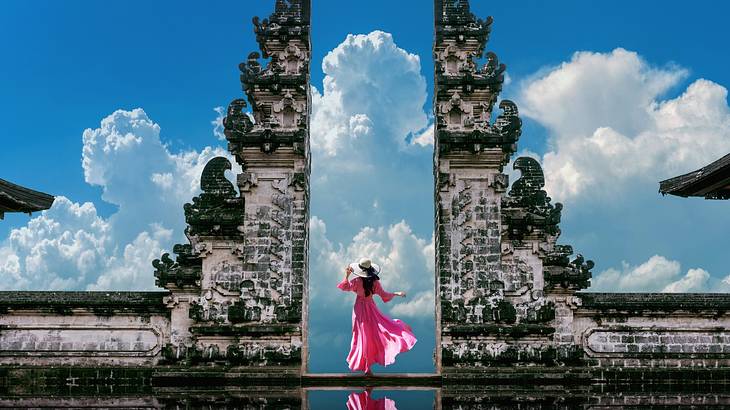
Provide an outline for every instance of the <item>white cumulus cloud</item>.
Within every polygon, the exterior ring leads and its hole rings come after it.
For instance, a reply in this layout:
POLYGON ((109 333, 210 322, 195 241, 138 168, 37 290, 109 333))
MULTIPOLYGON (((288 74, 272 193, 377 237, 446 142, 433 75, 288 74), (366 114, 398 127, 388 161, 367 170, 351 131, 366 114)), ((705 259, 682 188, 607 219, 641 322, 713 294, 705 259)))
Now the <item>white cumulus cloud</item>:
POLYGON ((360 151, 368 142, 357 142, 362 137, 375 137, 382 144, 406 147, 408 135, 423 132, 429 123, 424 107, 427 100, 426 81, 421 72, 420 57, 397 47, 390 32, 374 31, 366 35, 350 35, 323 59, 322 68, 325 75, 322 93, 313 89, 312 148, 331 157, 343 152, 360 151), (376 126, 379 135, 372 134, 376 126))
POLYGON ((691 268, 682 276, 681 264, 677 261, 670 260, 663 256, 654 255, 644 263, 634 266, 624 262, 621 269, 608 269, 598 274, 592 281, 591 291, 647 292, 668 292, 672 293, 683 292, 695 292, 722 291, 727 291, 730 287, 722 285, 718 288, 712 288, 710 274, 705 270, 698 268, 691 268))
POLYGON ((368 257, 381 266, 381 283, 386 291, 406 291, 408 296, 404 299, 395 298, 385 306, 395 315, 411 317, 434 317, 434 244, 432 239, 428 241, 415 235, 405 221, 386 227, 364 227, 346 244, 332 242, 328 237, 326 224, 319 218, 314 215, 310 221, 310 290, 311 304, 321 307, 331 307, 344 308, 353 303, 353 294, 342 292, 335 286, 344 278, 344 267, 362 257, 368 257))
POLYGON ((699 269, 690 269, 684 277, 667 285, 662 291, 663 292, 673 293, 686 292, 705 292, 709 291, 707 286, 711 275, 706 271, 698 268, 699 269))
POLYGON ((578 52, 558 66, 545 68, 519 83, 518 101, 522 115, 544 126, 548 137, 545 151, 539 154, 526 153, 542 162, 548 194, 556 201, 567 202, 562 225, 564 235, 578 240, 577 247, 588 251, 600 266, 617 266, 627 252, 633 257, 647 257, 646 261, 634 266, 622 262, 620 268, 605 268, 595 276, 591 290, 620 291, 686 292, 730 289, 711 276, 707 270, 696 267, 683 272, 679 261, 660 255, 649 256, 661 249, 663 254, 682 253, 683 243, 667 238, 682 238, 686 241, 707 241, 708 256, 702 261, 717 270, 717 258, 712 258, 712 245, 718 243, 711 224, 725 221, 706 204, 673 201, 657 195, 658 181, 694 170, 715 160, 730 151, 730 112, 726 87, 705 79, 696 79, 684 88, 680 87, 689 76, 689 71, 675 64, 660 66, 650 64, 635 52, 619 48, 609 52, 578 52), (692 206, 704 209, 694 217, 696 226, 675 222, 691 213, 692 206))
POLYGON ((521 112, 544 125, 550 133, 549 149, 541 157, 550 194, 558 200, 571 201, 590 191, 592 197, 603 199, 617 195, 638 184, 655 189, 657 181, 701 167, 730 151, 730 109, 727 103, 727 88, 704 79, 695 80, 678 98, 662 99, 664 95, 680 84, 687 76, 687 70, 673 65, 659 68, 651 66, 636 53, 619 48, 609 53, 578 52, 568 61, 531 78, 523 83, 520 94, 521 112))
POLYGON ((219 155, 229 156, 223 149, 207 147, 199 152, 193 151, 174 153, 160 140, 160 126, 152 121, 141 108, 129 111, 118 110, 102 120, 98 128, 84 130, 83 137, 82 164, 86 183, 102 187, 102 199, 117 206, 117 211, 107 218, 100 216, 92 203, 79 204, 66 197, 57 197, 52 207, 29 221, 25 226, 12 230, 8 238, 0 243, 0 289, 154 289, 151 261, 176 242, 183 241, 184 217, 182 208, 199 190, 200 172, 209 159, 219 155))
MULTIPOLYGON (((405 218, 412 227, 416 226, 414 220, 428 222, 428 232, 431 232, 432 198, 432 146, 428 144, 433 138, 426 81, 421 71, 421 62, 418 56, 397 46, 391 34, 380 31, 374 31, 368 34, 350 34, 322 60, 322 69, 325 75, 321 92, 314 88, 311 128, 312 162, 312 213, 321 217, 328 223, 330 238, 338 243, 347 241, 364 226, 386 226, 405 218)), ((426 231, 419 226, 418 232, 426 231)))

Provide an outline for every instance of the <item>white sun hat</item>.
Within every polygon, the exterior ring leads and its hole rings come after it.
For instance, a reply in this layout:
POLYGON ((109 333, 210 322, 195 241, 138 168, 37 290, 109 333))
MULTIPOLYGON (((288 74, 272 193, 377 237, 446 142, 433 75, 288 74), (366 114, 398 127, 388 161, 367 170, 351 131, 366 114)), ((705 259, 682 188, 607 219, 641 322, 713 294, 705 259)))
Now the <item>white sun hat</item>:
POLYGON ((365 270, 372 267, 376 273, 380 273, 380 266, 374 263, 368 258, 362 258, 357 262, 351 263, 349 266, 351 267, 355 276, 362 277, 364 278, 369 276, 365 270))

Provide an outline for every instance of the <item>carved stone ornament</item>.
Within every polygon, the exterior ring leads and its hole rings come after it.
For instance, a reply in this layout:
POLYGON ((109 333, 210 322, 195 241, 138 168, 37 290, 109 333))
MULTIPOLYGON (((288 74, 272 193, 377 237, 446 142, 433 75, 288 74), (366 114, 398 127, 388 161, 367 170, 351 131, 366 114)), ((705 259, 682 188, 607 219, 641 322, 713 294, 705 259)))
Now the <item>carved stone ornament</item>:
POLYGON ((231 163, 225 157, 217 157, 210 160, 206 165, 202 173, 201 180, 202 193, 193 199, 193 202, 184 205, 185 216, 188 227, 186 231, 187 235, 216 236, 241 236, 244 216, 243 209, 243 199, 238 197, 233 185, 224 175, 225 171, 231 169, 231 163))
MULTIPOLYGON (((463 102, 456 92, 449 102, 440 104, 437 128, 437 138, 440 153, 444 154, 457 150, 465 150, 471 152, 478 152, 487 148, 502 148, 505 163, 511 154, 516 151, 516 143, 520 137, 522 123, 516 105, 508 100, 504 100, 499 104, 504 113, 497 117, 495 124, 487 127, 481 126, 487 122, 481 117, 475 118, 471 116, 474 109, 473 105, 463 102), (462 125, 461 130, 457 125, 460 120, 462 125)), ((486 105, 481 105, 481 112, 485 112, 486 105)))
POLYGON ((495 189, 496 192, 502 192, 506 191, 506 190, 509 185, 509 177, 507 174, 497 173, 492 175, 492 179, 490 182, 489 186, 495 189))
POLYGON ((543 261, 545 285, 547 289, 561 288, 573 290, 577 290, 584 289, 590 286, 590 280, 592 276, 591 270, 595 265, 593 261, 587 260, 579 254, 571 261, 569 257, 573 254, 573 248, 568 245, 555 245, 553 249, 546 254, 543 261))
POLYGON ((436 62, 438 65, 437 70, 444 75, 458 75, 464 72, 475 72, 476 68, 469 53, 462 50, 454 45, 450 45, 441 52, 436 54, 436 62))
POLYGON ((477 17, 470 11, 469 2, 466 0, 435 0, 436 4, 436 39, 437 43, 451 40, 461 44, 468 40, 472 40, 477 42, 483 46, 488 40, 493 20, 491 16, 486 19, 481 19, 477 17))
POLYGON ((443 120, 443 124, 450 128, 466 128, 473 124, 471 116, 472 114, 472 105, 464 101, 463 101, 459 93, 454 93, 451 98, 450 101, 441 103, 439 107, 439 111, 443 120))
POLYGON ((258 180, 257 175, 253 172, 245 171, 237 176, 237 181, 238 185, 241 192, 250 192, 254 188, 258 186, 258 180))
POLYGON ((223 119, 224 133, 229 140, 241 138, 248 132, 250 132, 254 125, 250 117, 244 110, 247 106, 246 101, 242 99, 236 99, 229 104, 226 117, 223 119))
POLYGON ((303 172, 294 172, 289 183, 290 186, 293 186, 295 191, 305 191, 308 184, 307 174, 303 172))
POLYGON ((298 75, 302 73, 304 67, 309 63, 307 54, 294 45, 289 45, 283 51, 276 54, 274 64, 278 67, 277 71, 287 75, 298 75))
POLYGON ((173 248, 173 252, 177 255, 175 262, 171 259, 168 253, 164 253, 160 259, 156 259, 151 263, 155 269, 154 275, 156 279, 155 284, 160 287, 176 287, 180 288, 192 286, 199 287, 202 273, 202 261, 200 257, 195 255, 191 245, 187 244, 176 244, 173 248))
POLYGON ((501 83, 503 82, 503 74, 506 69, 506 64, 500 64, 498 58, 496 54, 492 52, 487 52, 487 60, 486 65, 481 68, 480 73, 484 75, 490 79, 495 79, 501 83))
POLYGON ((273 114, 270 123, 272 127, 289 128, 296 128, 301 125, 300 121, 305 114, 306 107, 305 103, 296 101, 291 93, 287 92, 282 100, 277 103, 272 104, 271 109, 273 114))
POLYGON ((229 107, 229 112, 224 123, 226 136, 229 142, 229 150, 235 155, 238 162, 243 164, 242 149, 250 147, 259 147, 263 153, 272 153, 282 146, 294 147, 295 153, 307 155, 304 149, 308 126, 309 85, 309 0, 277 0, 275 11, 270 17, 262 20, 257 17, 253 20, 254 30, 261 51, 249 53, 247 60, 239 65, 241 73, 241 84, 247 98, 254 121, 244 117, 243 109, 245 106, 242 100, 234 100, 229 107), (265 68, 260 60, 262 56, 270 59, 265 68))
POLYGON ((253 18, 254 31, 257 40, 265 58, 269 58, 272 53, 270 49, 272 43, 276 42, 281 43, 287 43, 294 40, 304 41, 308 41, 309 32, 310 10, 309 0, 277 0, 274 13, 267 18, 262 20, 258 17, 253 18))
POLYGON ((508 197, 503 200, 503 219, 509 230, 509 238, 519 240, 526 235, 538 231, 554 236, 559 235, 559 224, 563 206, 559 202, 552 206, 551 199, 543 189, 545 182, 543 171, 538 161, 530 157, 520 157, 513 163, 513 168, 521 172, 521 177, 513 184, 508 197))

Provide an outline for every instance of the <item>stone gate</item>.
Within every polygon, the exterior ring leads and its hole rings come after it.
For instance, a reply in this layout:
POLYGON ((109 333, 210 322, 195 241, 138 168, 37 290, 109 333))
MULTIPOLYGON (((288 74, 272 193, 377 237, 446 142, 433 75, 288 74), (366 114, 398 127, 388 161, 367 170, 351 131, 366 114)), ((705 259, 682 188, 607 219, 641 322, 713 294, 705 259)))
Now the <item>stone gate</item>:
MULTIPOLYGON (((516 104, 499 98, 505 71, 496 54, 485 49, 494 21, 473 16, 467 0, 435 0, 434 183, 436 250, 436 375, 421 378, 427 383, 470 383, 518 372, 543 377, 574 375, 605 380, 636 368, 643 379, 647 371, 673 369, 726 369, 730 363, 730 296, 722 294, 631 294, 579 292, 589 286, 593 263, 558 241, 562 204, 552 202, 544 188, 545 179, 539 163, 528 156, 511 160, 522 132, 516 104), (503 168, 511 163, 521 176, 510 185, 503 168)), ((53 367, 131 367, 156 370, 158 376, 184 369, 187 378, 191 369, 212 369, 223 374, 302 382, 307 376, 307 325, 309 185, 310 168, 309 129, 311 106, 309 75, 310 59, 310 0, 277 0, 273 14, 265 19, 253 18, 254 30, 261 52, 252 52, 240 66, 242 88, 247 98, 231 101, 223 124, 230 151, 244 171, 235 177, 238 190, 223 174, 232 167, 228 158, 213 158, 202 171, 201 194, 184 206, 189 243, 174 246, 174 258, 167 254, 154 261, 156 283, 164 292, 0 292, 0 365, 10 368, 53 367)))

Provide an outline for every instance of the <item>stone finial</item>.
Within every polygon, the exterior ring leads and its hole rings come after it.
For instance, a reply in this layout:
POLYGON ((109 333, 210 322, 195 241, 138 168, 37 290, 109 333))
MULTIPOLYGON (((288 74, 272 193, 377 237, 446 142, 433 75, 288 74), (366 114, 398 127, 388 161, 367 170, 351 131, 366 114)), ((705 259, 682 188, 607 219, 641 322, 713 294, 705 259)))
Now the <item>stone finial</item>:
POLYGON ((506 152, 512 152, 516 151, 516 144, 521 134, 522 121, 519 117, 518 109, 515 103, 509 100, 502 100, 499 105, 499 107, 503 112, 497 118, 493 127, 496 134, 499 135, 503 150, 506 152))
POLYGON ((254 17, 253 24, 260 51, 251 52, 245 61, 239 65, 241 84, 248 100, 248 105, 241 99, 234 100, 229 106, 229 112, 224 123, 230 152, 234 154, 239 163, 243 163, 242 152, 247 148, 258 147, 266 154, 274 153, 279 147, 292 147, 297 154, 305 154, 305 150, 308 126, 310 97, 309 80, 310 44, 309 36, 310 18, 310 0, 278 0, 273 14, 264 19, 254 17), (252 122, 242 110, 251 106, 252 122), (262 57, 270 60, 266 62, 259 61, 262 57))
POLYGON ((479 51, 480 56, 484 45, 488 40, 493 20, 491 16, 484 19, 479 18, 471 12, 468 0, 435 0, 435 7, 436 29, 436 42, 449 40, 456 41, 460 43, 470 40, 475 40, 480 44, 479 51))
POLYGON ((550 199, 547 194, 543 189, 545 185, 545 178, 541 167, 538 161, 530 157, 518 157, 513 164, 513 169, 520 171, 521 177, 513 184, 509 193, 510 197, 514 199, 516 205, 528 207, 544 207, 548 206, 550 199))
POLYGON ((187 235, 216 236, 240 236, 244 218, 242 210, 243 204, 243 199, 238 197, 233 184, 225 176, 225 171, 232 168, 229 160, 223 157, 216 157, 209 161, 202 172, 201 181, 201 188, 203 192, 198 196, 193 198, 193 202, 184 205, 186 221, 189 225, 186 231, 187 235))
POLYGON ((563 205, 559 203, 551 204, 551 199, 544 190, 545 180, 542 169, 538 161, 529 157, 520 157, 513 163, 513 168, 521 172, 521 177, 513 184, 508 196, 503 201, 503 220, 508 227, 509 237, 514 240, 521 240, 527 235, 547 235, 556 237, 560 234, 559 226, 563 205))

